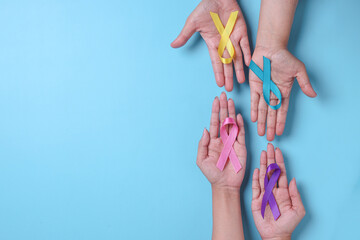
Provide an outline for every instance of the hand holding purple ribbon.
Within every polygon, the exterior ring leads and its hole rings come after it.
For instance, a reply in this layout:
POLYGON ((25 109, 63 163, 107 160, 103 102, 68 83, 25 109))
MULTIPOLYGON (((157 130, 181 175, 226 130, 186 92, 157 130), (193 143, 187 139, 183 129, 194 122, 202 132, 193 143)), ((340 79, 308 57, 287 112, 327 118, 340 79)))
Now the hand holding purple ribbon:
POLYGON ((276 185, 280 175, 281 171, 279 167, 276 163, 271 163, 267 168, 265 176, 264 181, 265 192, 263 196, 261 210, 262 217, 264 218, 265 208, 266 210, 267 203, 269 203, 269 205, 274 217, 274 221, 278 219, 280 215, 279 209, 272 191, 275 186, 276 185), (269 173, 270 175, 270 171, 273 171, 269 181, 268 175, 269 173))
POLYGON ((266 238, 281 237, 285 239, 290 238, 292 233, 298 224, 305 215, 305 210, 299 193, 296 184, 295 178, 288 184, 283 156, 279 148, 275 150, 272 144, 268 144, 267 151, 262 151, 260 159, 260 170, 255 168, 253 175, 252 190, 253 188, 252 211, 255 223, 255 224, 262 238, 266 238))

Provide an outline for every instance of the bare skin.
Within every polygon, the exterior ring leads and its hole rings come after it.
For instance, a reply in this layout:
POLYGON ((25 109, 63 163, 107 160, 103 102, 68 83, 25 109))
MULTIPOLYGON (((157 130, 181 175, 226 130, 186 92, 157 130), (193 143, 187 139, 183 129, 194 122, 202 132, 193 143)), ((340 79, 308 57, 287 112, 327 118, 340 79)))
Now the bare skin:
POLYGON ((298 191, 295 178, 291 180, 289 185, 288 185, 285 166, 283 156, 279 148, 275 150, 272 144, 268 144, 267 151, 262 151, 260 159, 260 169, 255 169, 253 174, 252 191, 253 189, 252 207, 252 211, 255 224, 263 240, 264 239, 291 239, 292 233, 305 215, 305 209, 298 191), (264 216, 262 219, 261 210, 262 199, 265 191, 264 184, 264 180, 267 167, 273 163, 277 163, 281 170, 281 174, 278 180, 278 186, 273 188, 273 193, 279 208, 281 215, 275 222, 270 207, 267 205, 264 216))
MULTIPOLYGON (((277 110, 271 109, 265 102, 262 91, 262 81, 249 69, 249 81, 251 92, 251 120, 258 123, 258 134, 261 136, 265 135, 265 128, 268 142, 274 140, 275 135, 282 135, 284 131, 288 108, 291 90, 295 79, 296 78, 303 92, 310 97, 316 97, 317 95, 312 87, 304 64, 290 53, 287 49, 287 45, 297 4, 297 0, 262 0, 261 4, 259 24, 256 45, 252 59, 260 68, 263 68, 263 55, 271 60, 271 78, 279 88, 283 97, 281 107, 277 110)), ((271 93, 270 101, 271 105, 275 105, 280 101, 271 93)))
MULTIPOLYGON (((233 87, 233 71, 235 70, 237 81, 241 83, 245 82, 245 78, 243 64, 243 57, 247 66, 250 64, 251 56, 246 24, 240 8, 236 0, 203 0, 200 3, 190 15, 186 21, 185 25, 179 35, 171 44, 172 48, 177 48, 183 46, 195 32, 199 32, 207 44, 214 72, 217 85, 221 87, 225 86, 226 91, 232 91, 233 87), (230 37, 235 49, 235 56, 232 64, 223 64, 220 60, 217 49, 221 37, 216 28, 210 16, 210 12, 218 13, 219 16, 224 26, 225 26, 232 11, 240 11, 232 33, 230 37)), ((225 50, 223 57, 229 57, 229 53, 225 50)))
POLYGON ((234 103, 232 99, 227 100, 226 93, 221 93, 220 100, 216 97, 213 103, 209 131, 204 129, 203 135, 199 143, 197 159, 197 164, 205 176, 210 181, 212 187, 213 207, 213 239, 217 240, 228 239, 244 239, 240 201, 240 188, 245 174, 247 151, 246 153, 244 124, 241 114, 236 115, 234 103), (233 146, 242 168, 238 173, 235 172, 232 165, 228 162, 225 166, 224 170, 220 171, 216 166, 218 159, 223 148, 223 144, 219 136, 219 130, 222 123, 228 116, 236 120, 239 130, 237 138, 233 146))

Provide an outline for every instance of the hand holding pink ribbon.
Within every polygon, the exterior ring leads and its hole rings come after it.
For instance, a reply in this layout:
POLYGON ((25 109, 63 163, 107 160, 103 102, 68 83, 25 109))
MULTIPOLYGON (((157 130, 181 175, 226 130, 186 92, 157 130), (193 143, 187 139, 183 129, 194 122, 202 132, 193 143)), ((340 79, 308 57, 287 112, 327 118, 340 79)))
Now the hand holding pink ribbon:
POLYGON ((218 169, 220 169, 222 172, 224 168, 228 158, 229 158, 233 166, 236 173, 242 168, 238 158, 233 147, 234 142, 235 143, 238 132, 238 127, 235 120, 231 118, 227 117, 224 121, 220 129, 220 136, 224 146, 219 158, 219 159, 216 165, 218 169), (232 126, 228 135, 226 128, 227 125, 232 126))

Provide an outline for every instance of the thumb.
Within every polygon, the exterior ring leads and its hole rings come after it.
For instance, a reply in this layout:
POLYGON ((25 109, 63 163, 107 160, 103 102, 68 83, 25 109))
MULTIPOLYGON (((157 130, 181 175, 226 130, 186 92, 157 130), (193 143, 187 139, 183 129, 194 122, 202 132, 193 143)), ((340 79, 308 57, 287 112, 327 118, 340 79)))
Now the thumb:
POLYGON ((200 140, 198 147, 197 161, 196 162, 199 167, 201 163, 207 156, 208 154, 208 147, 210 139, 210 137, 209 133, 205 127, 203 133, 203 134, 200 140))
POLYGON ((304 93, 305 94, 310 97, 316 97, 317 95, 312 86, 309 80, 309 79, 305 66, 303 65, 298 73, 296 77, 300 87, 304 93))
POLYGON ((305 209, 301 199, 299 191, 298 191, 295 178, 294 178, 290 181, 289 188, 289 192, 293 208, 296 211, 297 215, 301 217, 302 219, 305 215, 305 209))
POLYGON ((182 46, 186 44, 186 43, 190 38, 196 31, 195 24, 192 22, 191 17, 192 16, 189 16, 182 30, 176 39, 171 43, 171 47, 176 48, 182 47, 182 46))

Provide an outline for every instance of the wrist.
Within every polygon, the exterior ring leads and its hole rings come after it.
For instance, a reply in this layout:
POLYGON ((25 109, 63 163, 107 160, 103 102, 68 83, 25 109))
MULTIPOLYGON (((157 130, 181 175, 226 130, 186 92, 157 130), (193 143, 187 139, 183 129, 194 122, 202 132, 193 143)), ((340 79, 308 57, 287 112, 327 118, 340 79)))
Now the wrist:
POLYGON ((218 195, 230 197, 240 197, 240 187, 223 186, 219 186, 214 184, 212 184, 212 194, 214 195, 218 195))
POLYGON ((213 199, 222 199, 225 201, 231 201, 229 202, 237 201, 235 202, 240 201, 240 188, 235 187, 231 187, 225 186, 227 187, 221 186, 211 185, 211 187, 213 199))
POLYGON ((298 0, 261 0, 262 4, 264 2, 272 4, 287 4, 292 5, 296 7, 298 3, 298 0))
POLYGON ((276 237, 270 238, 261 238, 264 240, 291 240, 291 235, 287 236, 276 237))
POLYGON ((255 48, 261 48, 270 50, 274 50, 287 49, 287 46, 288 40, 279 34, 275 33, 277 32, 267 31, 259 31, 257 35, 256 43, 255 48))
MULTIPOLYGON (((217 3, 218 4, 222 6, 225 6, 223 5, 230 2, 234 2, 235 1, 236 3, 236 0, 202 0, 204 3, 204 1, 217 3)), ((235 8, 234 11, 236 10, 235 8)))

